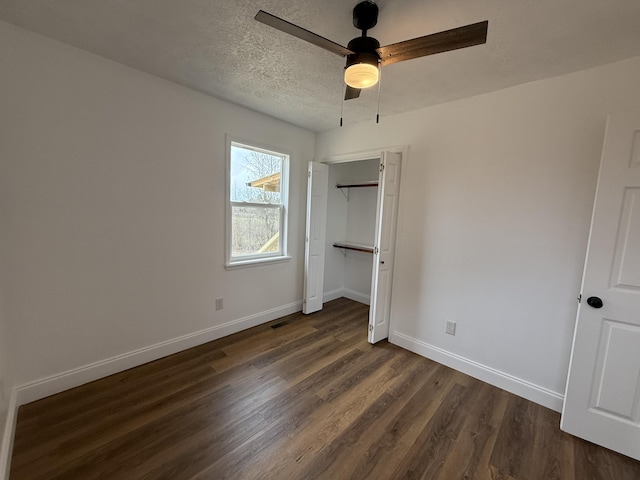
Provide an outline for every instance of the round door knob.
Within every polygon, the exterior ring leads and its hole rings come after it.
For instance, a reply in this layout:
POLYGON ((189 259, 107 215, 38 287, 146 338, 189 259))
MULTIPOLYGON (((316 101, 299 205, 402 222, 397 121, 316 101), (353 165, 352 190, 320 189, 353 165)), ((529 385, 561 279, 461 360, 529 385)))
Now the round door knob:
POLYGON ((598 297, 589 297, 587 300, 587 304, 592 307, 597 309, 602 308, 603 304, 603 301, 598 297))

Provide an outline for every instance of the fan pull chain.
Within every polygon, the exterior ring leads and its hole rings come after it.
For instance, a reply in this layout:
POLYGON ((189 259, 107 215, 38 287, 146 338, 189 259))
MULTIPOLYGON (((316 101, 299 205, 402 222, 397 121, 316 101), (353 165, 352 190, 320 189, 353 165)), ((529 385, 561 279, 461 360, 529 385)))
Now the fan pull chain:
POLYGON ((381 80, 381 71, 380 62, 378 65, 378 100, 377 105, 376 124, 380 123, 379 122, 380 102, 381 80))
POLYGON ((345 93, 342 97, 341 109, 340 122, 340 127, 344 126, 343 125, 343 112, 345 99, 346 93, 346 89, 348 88, 345 83, 345 93))

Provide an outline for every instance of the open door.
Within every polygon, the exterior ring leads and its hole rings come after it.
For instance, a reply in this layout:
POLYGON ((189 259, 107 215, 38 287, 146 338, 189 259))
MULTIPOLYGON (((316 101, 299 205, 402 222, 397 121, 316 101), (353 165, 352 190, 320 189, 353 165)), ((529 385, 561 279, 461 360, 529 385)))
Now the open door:
POLYGON ((561 428, 567 432, 631 457, 640 460, 640 114, 633 117, 612 117, 608 120, 597 188, 577 319, 561 423, 561 428))
POLYGON ((309 162, 308 178, 306 224, 303 305, 303 313, 308 314, 322 309, 323 301, 323 293, 325 254, 326 223, 327 213, 328 178, 329 167, 325 164, 314 162, 309 162))
POLYGON ((370 311, 369 316, 369 332, 368 339, 370 343, 375 343, 389 336, 390 304, 391 296, 397 216, 400 185, 401 155, 397 153, 383 152, 381 156, 380 169, 381 169, 377 202, 377 215, 375 231, 370 311))

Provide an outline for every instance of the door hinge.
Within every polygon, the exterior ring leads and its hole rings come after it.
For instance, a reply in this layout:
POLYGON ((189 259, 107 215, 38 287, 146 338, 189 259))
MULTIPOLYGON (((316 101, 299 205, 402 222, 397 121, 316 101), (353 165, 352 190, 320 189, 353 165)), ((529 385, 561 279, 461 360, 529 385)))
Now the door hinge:
POLYGON ((371 331, 373 331, 373 326, 371 323, 369 326, 369 331, 373 332, 371 331))
POLYGON ((311 178, 311 171, 308 171, 308 178, 311 178))
POLYGON ((375 246, 374 249, 374 254, 376 254, 376 256, 379 252, 379 250, 377 246, 375 246))
POLYGON ((578 304, 579 303, 581 303, 582 297, 582 296, 580 293, 577 297, 578 304))
POLYGON ((382 163, 381 162, 379 171, 382 172, 383 172, 384 168, 384 163, 382 163))

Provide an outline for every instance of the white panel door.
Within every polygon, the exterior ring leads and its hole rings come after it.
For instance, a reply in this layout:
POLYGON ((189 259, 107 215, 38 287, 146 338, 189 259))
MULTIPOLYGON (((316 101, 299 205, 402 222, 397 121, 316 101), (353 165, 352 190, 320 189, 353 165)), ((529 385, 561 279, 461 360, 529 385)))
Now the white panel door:
POLYGON ((325 248, 328 184, 328 165, 309 161, 307 199, 304 277, 304 284, 303 313, 308 314, 322 309, 323 303, 323 291, 325 256, 325 248))
POLYGON ((371 302, 369 316, 369 332, 368 339, 371 344, 388 337, 390 313, 396 229, 399 193, 400 187, 401 155, 396 153, 384 152, 381 156, 381 168, 377 204, 377 215, 375 231, 372 284, 371 291, 371 302))
POLYGON ((561 424, 562 430, 640 460, 640 115, 635 117, 611 117, 608 121, 601 163, 581 293, 583 299, 579 305, 561 424))

